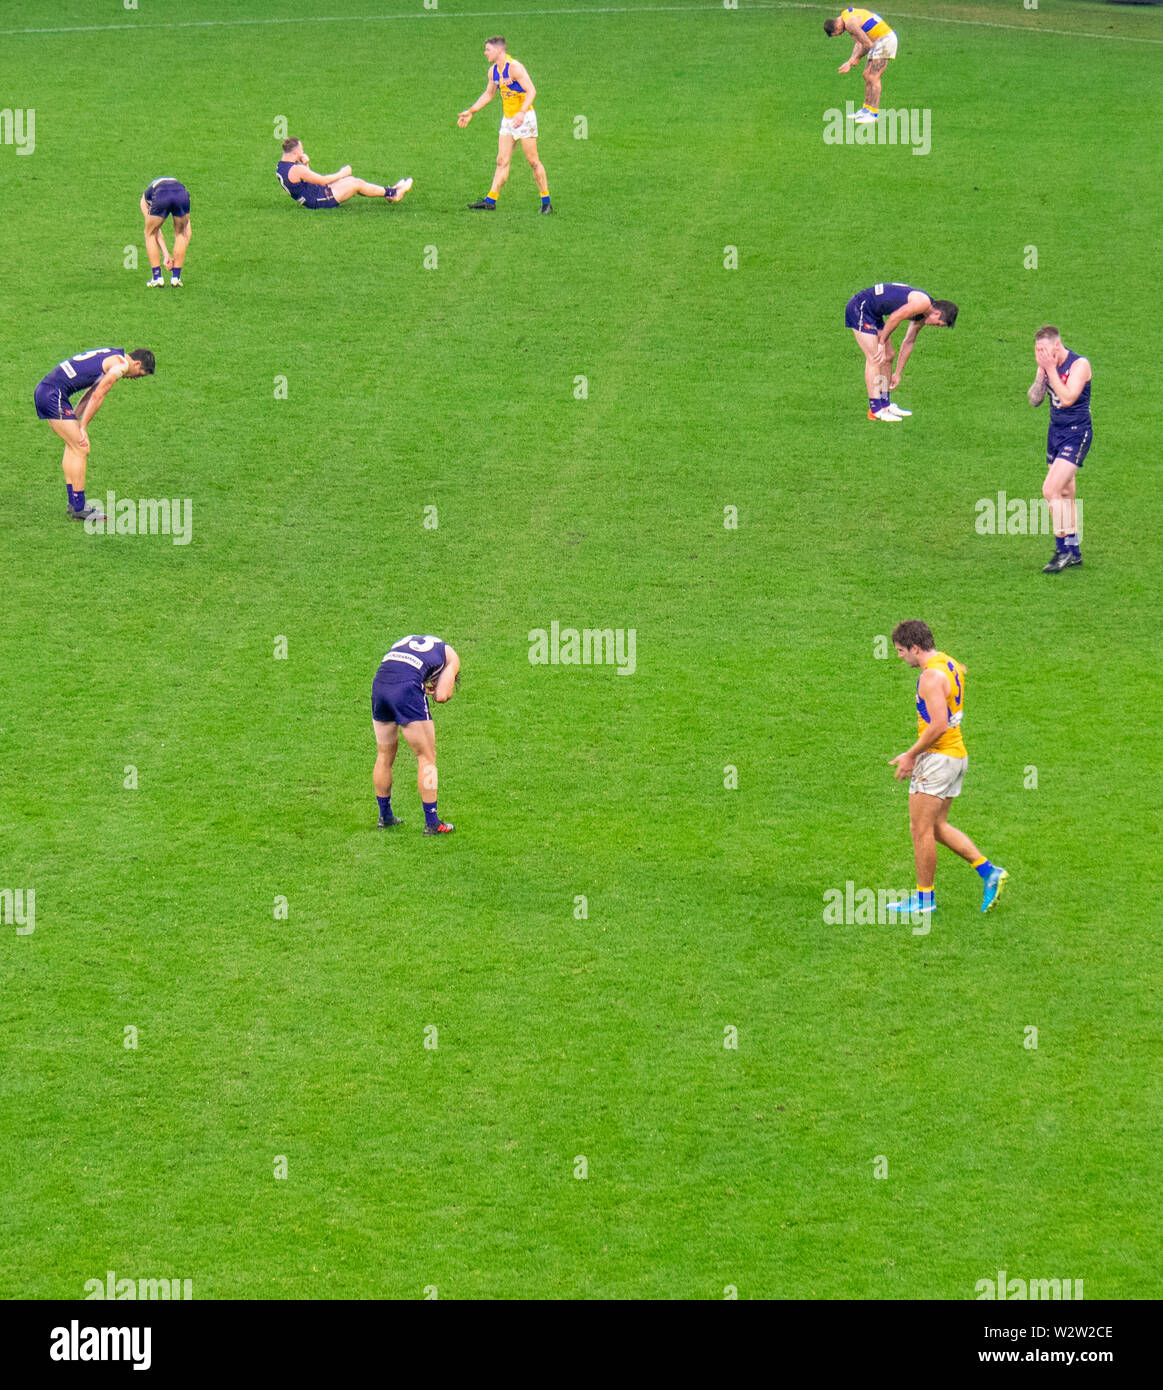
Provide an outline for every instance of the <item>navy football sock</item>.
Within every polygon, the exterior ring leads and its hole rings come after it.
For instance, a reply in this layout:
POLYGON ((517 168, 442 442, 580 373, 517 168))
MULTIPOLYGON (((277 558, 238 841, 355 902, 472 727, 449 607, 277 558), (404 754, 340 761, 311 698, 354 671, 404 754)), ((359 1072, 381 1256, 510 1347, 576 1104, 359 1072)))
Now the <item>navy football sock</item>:
POLYGON ((85 493, 83 488, 79 490, 74 490, 72 499, 74 510, 80 511, 84 510, 85 504, 85 493))
POLYGON ((440 822, 437 812, 437 801, 430 802, 422 802, 427 827, 434 827, 438 826, 440 822))
POLYGON ((1056 553, 1062 553, 1068 549, 1067 540, 1065 536, 1055 536, 1056 553))
POLYGON ((385 820, 392 820, 391 799, 390 794, 385 797, 376 796, 381 817, 385 820))
POLYGON ((1080 553, 1080 548, 1077 534, 1071 534, 1066 537, 1066 547, 1077 554, 1080 553))

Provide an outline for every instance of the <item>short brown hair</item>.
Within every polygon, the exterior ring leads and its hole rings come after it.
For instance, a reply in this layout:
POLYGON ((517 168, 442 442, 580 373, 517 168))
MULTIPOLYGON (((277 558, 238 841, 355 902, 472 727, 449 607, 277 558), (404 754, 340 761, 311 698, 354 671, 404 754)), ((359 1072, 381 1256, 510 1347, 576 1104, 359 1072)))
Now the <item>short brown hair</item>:
POLYGON ((283 153, 288 154, 301 144, 300 140, 296 138, 285 138, 282 143, 282 149, 283 153))
POLYGON ((958 307, 954 302, 946 300, 931 300, 932 308, 941 313, 943 325, 952 328, 955 324, 959 311, 958 307))
POLYGON ((829 36, 836 36, 844 27, 840 20, 835 18, 830 18, 824 21, 824 25, 825 33, 829 36))
POLYGON ((507 44, 504 36, 495 36, 486 40, 486 45, 493 46, 499 46, 507 50, 507 44))
POLYGON ((935 642, 931 630, 924 621, 917 619, 901 621, 893 630, 891 637, 893 644, 907 649, 916 646, 924 650, 935 650, 935 642))
POLYGON ((1035 336, 1035 341, 1060 339, 1061 336, 1058 328, 1051 325, 1043 325, 1037 332, 1035 336))

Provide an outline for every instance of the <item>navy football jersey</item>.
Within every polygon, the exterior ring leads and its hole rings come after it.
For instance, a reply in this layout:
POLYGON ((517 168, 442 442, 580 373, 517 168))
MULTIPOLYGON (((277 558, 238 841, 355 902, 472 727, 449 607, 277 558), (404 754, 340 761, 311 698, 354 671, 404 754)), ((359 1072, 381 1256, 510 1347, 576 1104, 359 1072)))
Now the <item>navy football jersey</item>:
POLYGON ((284 160, 277 164, 276 175, 281 185, 295 201, 309 207, 314 206, 320 198, 327 195, 329 186, 303 182, 292 182, 289 178, 289 172, 296 162, 284 160))
POLYGON ((43 379, 43 383, 57 388, 67 397, 78 392, 86 390, 97 382, 103 374, 102 362, 111 355, 124 355, 124 349, 105 347, 76 354, 60 363, 43 379))
POLYGON ((378 680, 414 680, 423 686, 439 674, 446 664, 445 643, 436 637, 411 635, 398 641, 386 654, 377 674, 378 680))
MULTIPOLYGON (((1091 380, 1088 380, 1074 403, 1069 406, 1062 407, 1051 386, 1049 390, 1051 404, 1050 419, 1050 428, 1065 426, 1071 427, 1084 426, 1088 427, 1092 424, 1090 412, 1091 380)), ((1061 378, 1067 378, 1073 365, 1082 356, 1068 349, 1067 356, 1058 369, 1061 378)))
POLYGON ((926 294, 928 293, 912 286, 898 282, 879 283, 870 288, 866 306, 879 317, 886 319, 905 304, 911 292, 926 294))

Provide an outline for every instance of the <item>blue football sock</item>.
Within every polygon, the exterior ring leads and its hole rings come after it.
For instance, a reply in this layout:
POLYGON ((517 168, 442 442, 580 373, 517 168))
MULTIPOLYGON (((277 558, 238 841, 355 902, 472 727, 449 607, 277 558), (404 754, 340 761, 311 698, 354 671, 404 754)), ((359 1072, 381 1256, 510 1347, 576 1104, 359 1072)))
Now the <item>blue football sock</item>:
POLYGON ((1060 553, 1065 552, 1068 548, 1066 537, 1060 536, 1055 536, 1056 553, 1060 553))
POLYGON ((541 200, 542 206, 549 206, 551 201, 549 195, 542 195, 541 200))
POLYGON ((984 880, 988 878, 994 867, 990 860, 986 857, 980 864, 974 865, 977 872, 984 880))
POLYGON ((71 508, 74 504, 74 491, 72 485, 66 483, 68 499, 68 504, 71 508))
POLYGON ((497 200, 487 195, 486 195, 483 201, 490 206, 495 206, 497 200))
POLYGON ((82 511, 85 506, 85 493, 83 489, 73 491, 72 503, 75 510, 82 511))
POLYGON ((162 268, 160 266, 153 268, 152 277, 155 280, 159 280, 163 278, 162 268))
POLYGON ((378 804, 381 817, 388 822, 392 819, 391 800, 390 794, 386 797, 376 797, 378 804))
POLYGON ((422 802, 427 827, 434 827, 438 826, 440 822, 437 812, 437 801, 430 802, 422 802))
POLYGON ((1066 537, 1066 547, 1075 553, 1080 553, 1080 548, 1077 534, 1071 534, 1066 537))

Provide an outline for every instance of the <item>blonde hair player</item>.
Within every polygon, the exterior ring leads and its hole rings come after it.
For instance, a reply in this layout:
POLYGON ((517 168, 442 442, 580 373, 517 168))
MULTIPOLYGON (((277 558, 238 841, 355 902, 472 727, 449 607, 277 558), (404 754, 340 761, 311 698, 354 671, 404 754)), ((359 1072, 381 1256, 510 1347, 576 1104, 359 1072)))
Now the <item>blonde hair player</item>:
POLYGON ((485 55, 489 64, 486 89, 472 105, 458 114, 457 127, 465 128, 476 113, 493 100, 499 90, 502 98, 503 116, 500 128, 496 169, 489 194, 467 206, 473 210, 495 210, 500 191, 508 179, 514 144, 520 142, 537 184, 541 200, 540 213, 553 213, 545 170, 538 156, 537 143, 538 131, 536 114, 533 108, 536 90, 527 69, 507 53, 506 40, 502 35, 485 40, 485 55))

